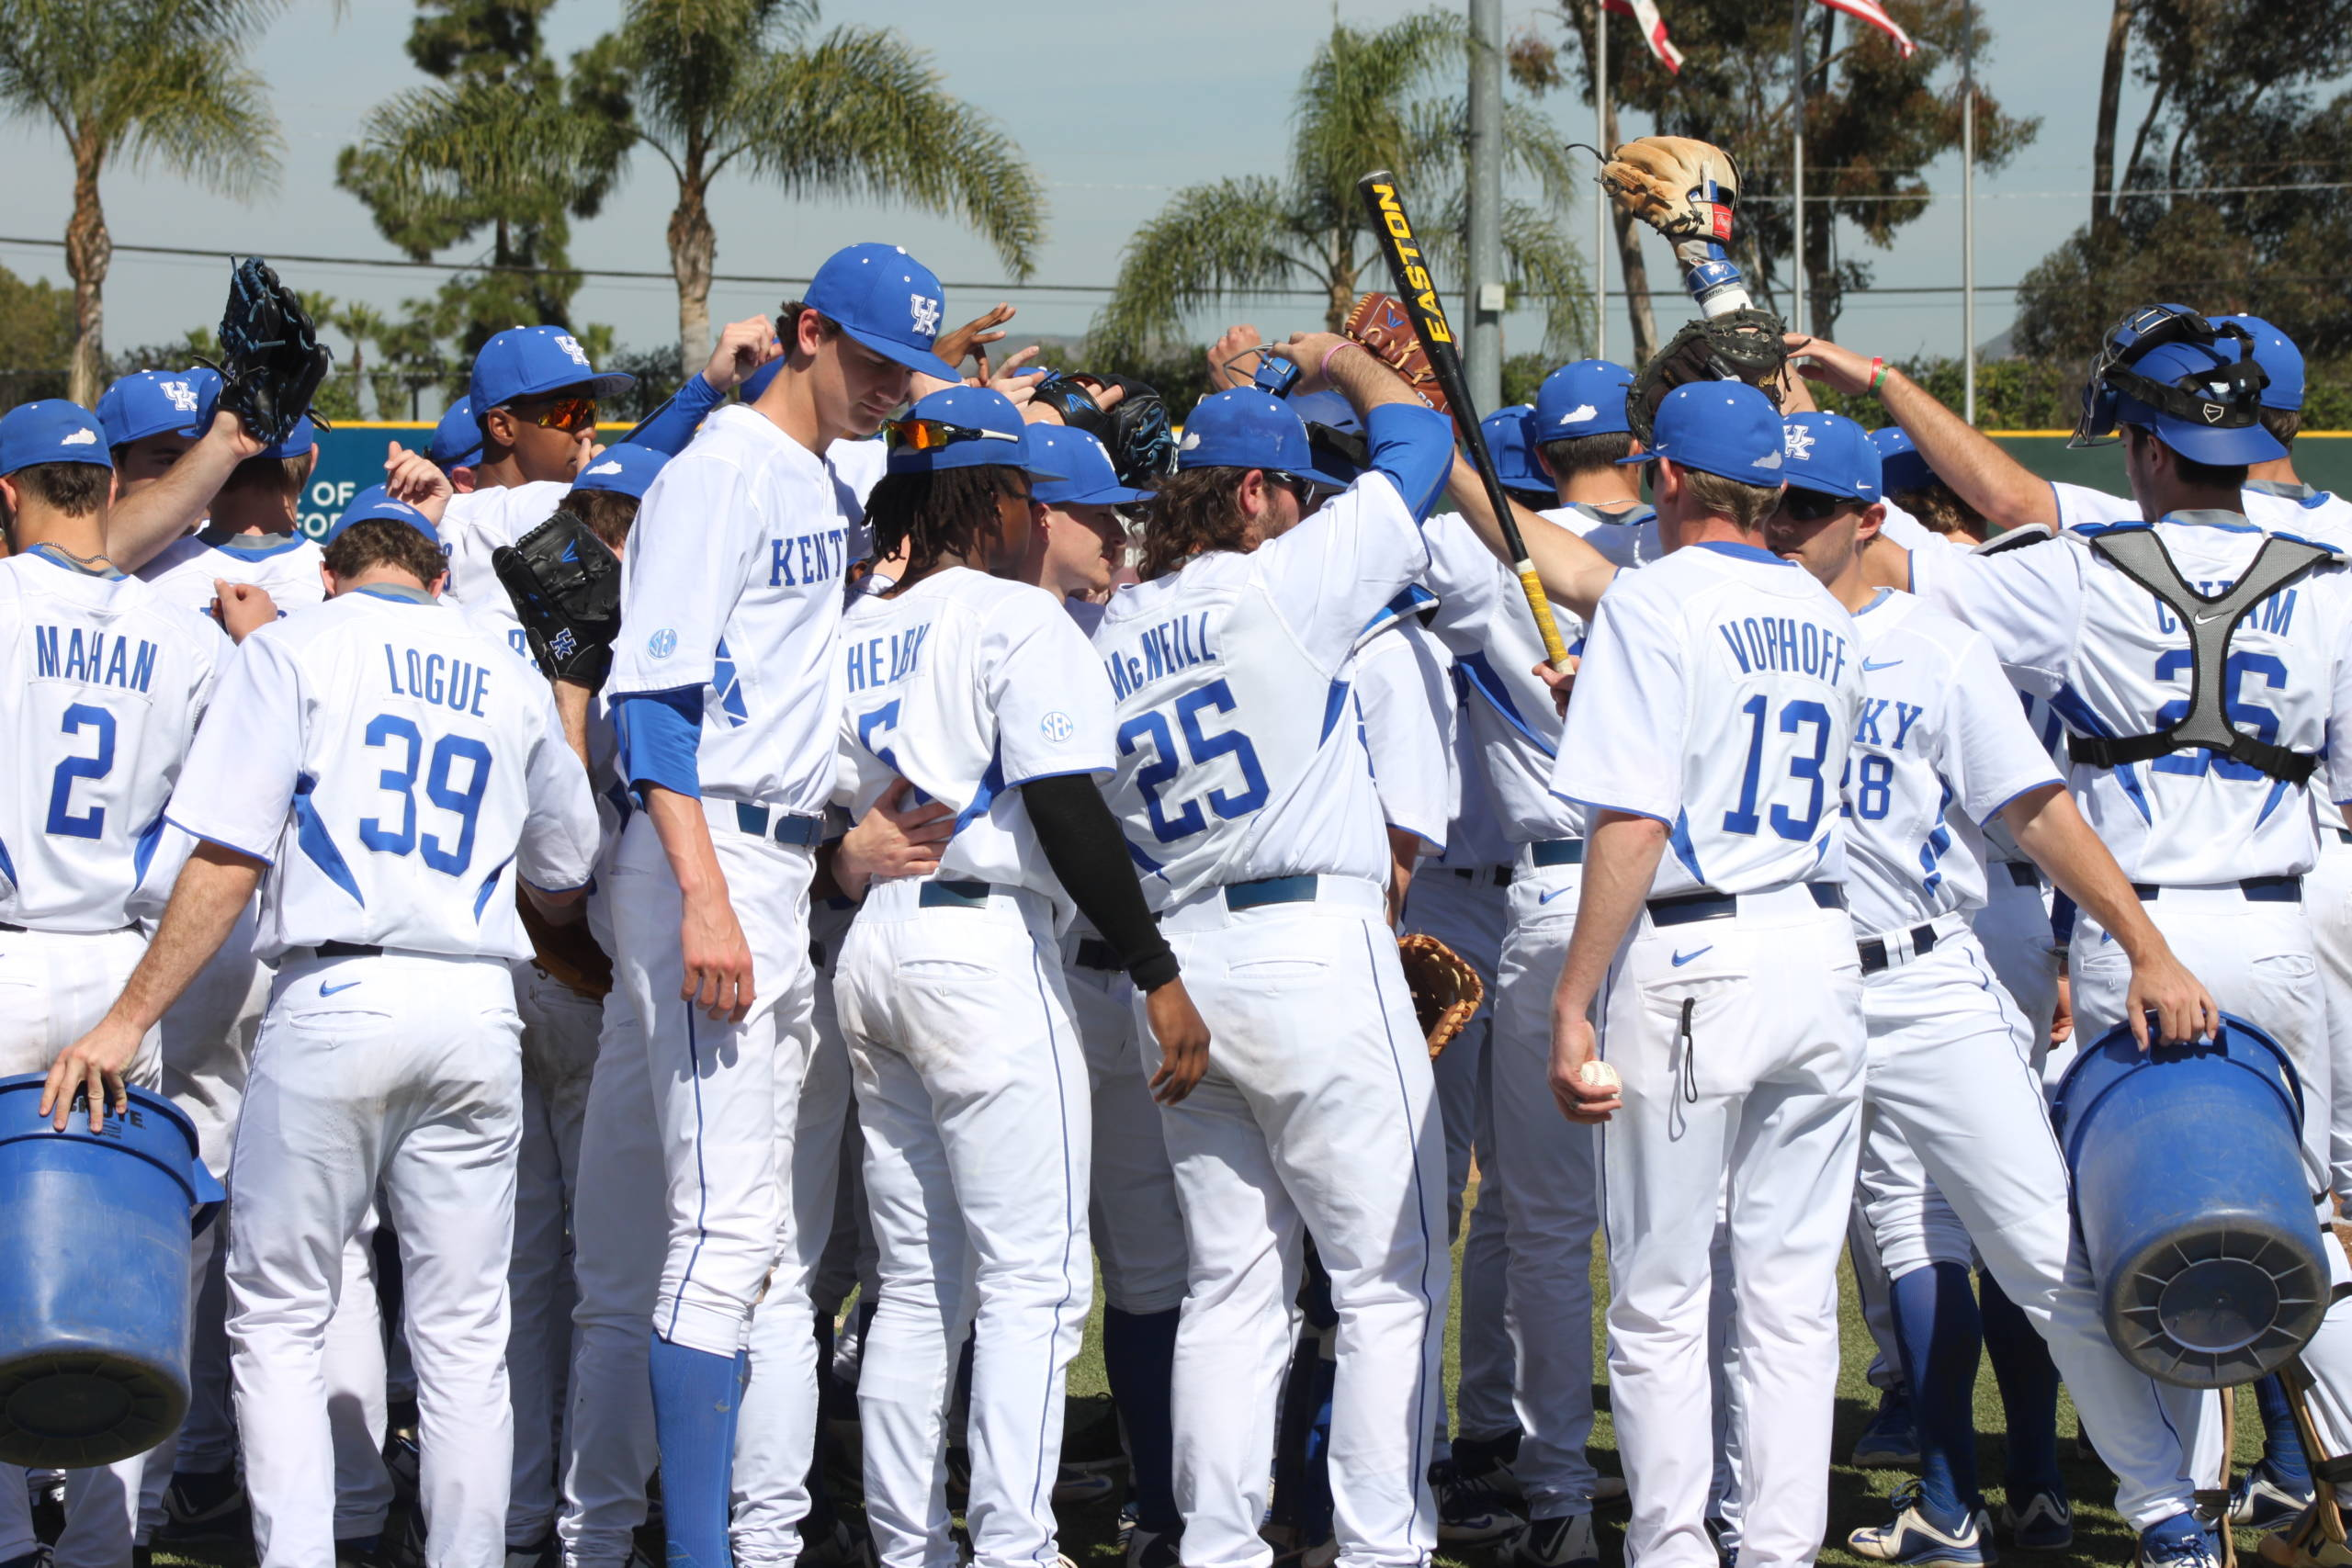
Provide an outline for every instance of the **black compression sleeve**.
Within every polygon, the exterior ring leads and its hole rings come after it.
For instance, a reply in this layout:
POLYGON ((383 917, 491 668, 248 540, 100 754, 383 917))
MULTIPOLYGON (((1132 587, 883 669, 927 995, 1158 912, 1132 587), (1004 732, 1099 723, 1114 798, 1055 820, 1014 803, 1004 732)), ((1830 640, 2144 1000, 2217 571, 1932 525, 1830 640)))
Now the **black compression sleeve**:
POLYGON ((1080 910, 1121 957, 1133 982, 1141 989, 1149 990, 1177 976, 1179 964, 1146 904, 1121 830, 1091 775, 1074 774, 1039 778, 1021 786, 1023 802, 1047 862, 1080 910))

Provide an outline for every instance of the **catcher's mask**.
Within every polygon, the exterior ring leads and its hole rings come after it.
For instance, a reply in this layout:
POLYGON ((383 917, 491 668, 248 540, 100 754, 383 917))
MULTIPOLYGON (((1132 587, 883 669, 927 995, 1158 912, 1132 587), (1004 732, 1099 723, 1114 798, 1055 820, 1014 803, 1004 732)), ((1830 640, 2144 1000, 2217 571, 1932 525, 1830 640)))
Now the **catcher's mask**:
POLYGON ((2214 429, 2241 429, 2257 423, 2261 392, 2269 378, 2255 359, 2252 334, 2234 321, 2217 326, 2201 314, 2179 305, 2161 304, 2132 310, 2112 329, 2091 363, 2070 448, 2085 448, 2118 441, 2120 402, 2126 398, 2179 420, 2214 429), (2177 343, 2207 348, 2224 363, 2218 367, 2181 378, 2177 383, 2157 381, 2131 368, 2157 347, 2177 343), (2231 360, 2226 344, 2233 340, 2238 352, 2231 360))

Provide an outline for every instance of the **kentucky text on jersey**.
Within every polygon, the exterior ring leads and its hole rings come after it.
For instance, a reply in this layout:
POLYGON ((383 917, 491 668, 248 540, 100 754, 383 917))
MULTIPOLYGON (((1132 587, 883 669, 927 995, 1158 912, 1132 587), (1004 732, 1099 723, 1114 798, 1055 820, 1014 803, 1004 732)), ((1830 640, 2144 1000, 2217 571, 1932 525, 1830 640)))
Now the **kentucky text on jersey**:
POLYGON ((846 566, 846 531, 841 527, 771 541, 771 586, 798 586, 828 581, 840 576, 846 566))
POLYGON ((1846 637, 1818 624, 1787 616, 1751 616, 1717 625, 1716 629, 1731 650, 1743 675, 1766 671, 1803 673, 1833 683, 1841 677, 1847 660, 1846 637))
POLYGON ((424 654, 414 649, 396 649, 388 643, 385 649, 390 693, 415 696, 432 704, 481 717, 490 671, 481 667, 437 652, 424 654))
MULTIPOLYGON (((2290 586, 2261 600, 2240 623, 2245 629, 2256 629, 2282 636, 2287 635, 2293 613, 2296 589, 2290 586)), ((2169 608, 2151 595, 2159 631, 2168 636, 2177 634, 2181 628, 2169 608)), ((2188 584, 2199 593, 2211 599, 2226 592, 2234 585, 2233 581, 2197 581, 2188 584)))
POLYGON ((1205 612, 1170 619, 1136 631, 1131 650, 1113 649, 1104 660, 1116 699, 1123 701, 1143 686, 1160 677, 1219 657, 1208 639, 1209 613, 1205 612))
POLYGON ((159 652, 155 645, 141 639, 131 653, 128 638, 109 636, 103 630, 75 626, 61 629, 53 625, 36 625, 37 678, 74 680, 147 693, 159 652))
POLYGON ((1904 750, 1905 741, 1913 727, 1925 712, 1925 708, 1896 701, 1864 697, 1858 710, 1855 735, 1855 743, 1881 746, 1892 750, 1904 750), (1881 726, 1891 705, 1894 710, 1893 737, 1890 741, 1883 732, 1881 726))
POLYGON ((852 641, 847 644, 849 688, 853 693, 906 678, 918 669, 922 647, 932 626, 927 621, 888 637, 852 641))

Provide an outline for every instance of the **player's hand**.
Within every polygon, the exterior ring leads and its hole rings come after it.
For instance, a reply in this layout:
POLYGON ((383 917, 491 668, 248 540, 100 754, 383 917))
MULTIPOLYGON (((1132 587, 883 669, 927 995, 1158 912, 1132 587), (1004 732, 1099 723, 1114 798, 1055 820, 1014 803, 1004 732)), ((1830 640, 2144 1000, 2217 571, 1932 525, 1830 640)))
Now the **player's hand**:
POLYGON ((2220 1008, 2200 982, 2176 958, 2167 945, 2159 944, 2154 952, 2134 955, 2125 1009, 2135 1040, 2143 1052, 2153 1043, 2175 1044, 2211 1040, 2220 1024, 2220 1008), (2155 1012, 2157 1027, 2153 1042, 2145 1014, 2155 1012))
POLYGON ((784 352, 774 323, 764 313, 728 323, 722 330, 701 373, 707 385, 721 394, 731 391, 754 371, 784 352))
POLYGON ((241 644, 252 632, 278 619, 279 612, 268 593, 257 584, 232 582, 216 579, 215 616, 232 639, 241 644))
POLYGON ((681 949, 684 976, 680 996, 715 1021, 738 1024, 747 1016, 754 998, 752 952, 724 892, 686 898, 681 922, 681 949))
POLYGON ((1870 356, 1859 355, 1826 340, 1792 333, 1784 334, 1784 343, 1792 354, 1792 363, 1804 378, 1821 382, 1844 395, 1864 392, 1872 375, 1870 356))
POLYGON ((2071 1007, 2071 987, 2069 976, 2062 972, 2057 980, 2055 1007, 2050 1032, 2050 1043, 2053 1048, 2065 1043, 2074 1033, 2074 1021, 2071 1007))
POLYGON ((52 1117, 52 1127, 62 1132, 69 1120, 75 1093, 86 1091, 91 1132, 102 1131, 106 1110, 110 1104, 118 1117, 127 1114, 128 1101, 123 1072, 136 1054, 144 1033, 118 1021, 110 1015, 56 1057, 49 1069, 39 1108, 40 1114, 52 1117))
POLYGON ((1319 332, 1294 333, 1286 343, 1271 345, 1268 352, 1275 356, 1292 361, 1299 367, 1302 375, 1292 389, 1295 395, 1327 389, 1329 385, 1322 368, 1328 355, 1354 341, 1339 334, 1319 332))
POLYGON ((1027 368, 1028 362, 1041 352, 1040 346, 1035 344, 1013 352, 1001 365, 992 367, 987 354, 978 355, 979 374, 966 384, 984 387, 997 391, 1023 409, 1024 419, 1028 417, 1036 382, 1046 372, 1041 368, 1027 368))
POLYGON ((384 482, 389 497, 414 506, 437 525, 450 497, 455 493, 453 482, 424 453, 411 451, 395 442, 388 444, 384 482))
POLYGON ((1010 303, 1000 303, 983 315, 936 337, 933 353, 952 366, 959 366, 982 345, 1001 340, 1008 335, 1000 328, 1018 312, 1010 303))
POLYGON ((1263 348, 1263 339, 1255 325, 1241 323, 1228 328, 1205 352, 1212 391, 1251 385, 1256 366, 1249 357, 1251 350, 1263 348))
POLYGON ((1623 1108, 1622 1089, 1615 1083, 1613 1072, 1606 1073, 1601 1082, 1588 1081, 1583 1073, 1587 1065, 1599 1063, 1595 1032, 1589 1019, 1580 1011, 1566 1020, 1555 1016, 1548 1077, 1556 1103, 1568 1120, 1587 1125, 1608 1122, 1612 1112, 1623 1108))
POLYGON ((1549 687, 1557 714, 1564 719, 1581 660, 1576 656, 1568 656, 1565 672, 1547 662, 1540 662, 1532 669, 1549 687))
POLYGON ((223 444, 236 460, 240 462, 260 455, 266 446, 247 431, 239 416, 224 409, 217 409, 203 441, 223 444))
POLYGON ((862 900, 872 880, 926 875, 937 869, 942 848, 955 831, 955 813, 946 804, 934 800, 910 805, 913 785, 902 777, 893 783, 843 838, 833 858, 834 879, 846 897, 862 900))
POLYGON ((1209 1063, 1210 1033, 1180 977, 1168 981, 1145 994, 1146 1019, 1161 1050, 1161 1062, 1148 1083, 1155 1100, 1161 1105, 1176 1105, 1189 1096, 1205 1072, 1209 1063))

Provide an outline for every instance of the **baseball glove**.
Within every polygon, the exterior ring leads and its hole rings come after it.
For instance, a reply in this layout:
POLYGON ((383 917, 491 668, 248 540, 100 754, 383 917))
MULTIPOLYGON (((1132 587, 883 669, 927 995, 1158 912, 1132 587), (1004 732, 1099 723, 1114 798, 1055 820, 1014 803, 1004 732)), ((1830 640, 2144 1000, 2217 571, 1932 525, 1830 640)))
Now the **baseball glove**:
POLYGON ((1059 412, 1065 423, 1095 435, 1110 455, 1120 484, 1145 489, 1173 471, 1176 448, 1164 400, 1156 389, 1139 380, 1114 375, 1084 377, 1053 371, 1038 380, 1033 397, 1059 412), (1123 390, 1124 396, 1106 412, 1098 401, 1089 382, 1123 390))
MULTIPOLYGON (((311 409, 311 400, 332 364, 332 352, 318 341, 314 325, 297 297, 262 259, 251 256, 234 267, 230 294, 219 329, 221 362, 214 367, 222 378, 216 406, 236 413, 250 435, 268 446, 281 441, 311 409)), ((326 420, 313 416, 315 424, 326 429, 326 420)))
POLYGON ((1599 183, 1621 209, 1672 241, 1708 240, 1726 245, 1730 241, 1738 180, 1736 165, 1728 153, 1707 142, 1683 137, 1648 136, 1621 145, 1602 167, 1599 183), (1714 181, 1718 195, 1712 201, 1704 196, 1708 180, 1714 181))
POLYGON ((1689 322, 1643 368, 1627 392, 1626 412, 1633 434, 1645 445, 1651 441, 1653 415, 1666 394, 1677 386, 1698 381, 1738 380, 1760 389, 1779 409, 1781 403, 1781 379, 1788 355, 1780 318, 1757 309, 1742 309, 1689 322))
POLYGON ((1414 330, 1410 315, 1402 303, 1387 293, 1374 292, 1360 297, 1343 321, 1340 332, 1392 368, 1427 405, 1442 413, 1450 411, 1427 354, 1414 330))
POLYGON ((516 890, 517 906, 533 950, 533 963, 552 979, 587 996, 601 998, 610 994, 613 982, 613 963, 597 943, 583 919, 562 925, 549 924, 519 885, 516 890))
POLYGON ((1485 985, 1477 970, 1445 943, 1424 933, 1411 933, 1399 940, 1399 955, 1432 1060, 1462 1032, 1485 1000, 1485 985))
POLYGON ((620 625, 620 566, 616 556, 575 513, 560 509, 513 545, 494 549, 491 561, 528 637, 532 654, 545 674, 593 688, 600 686, 609 668, 611 647, 620 625))

